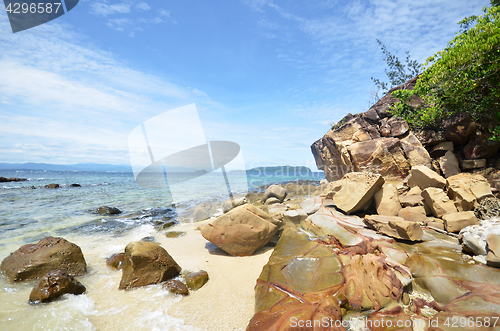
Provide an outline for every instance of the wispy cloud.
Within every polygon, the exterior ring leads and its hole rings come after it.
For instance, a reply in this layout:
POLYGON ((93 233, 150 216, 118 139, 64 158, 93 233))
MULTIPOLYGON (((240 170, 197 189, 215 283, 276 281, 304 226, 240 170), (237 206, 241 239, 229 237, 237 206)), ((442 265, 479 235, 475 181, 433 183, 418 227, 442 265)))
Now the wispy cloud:
POLYGON ((147 11, 151 9, 151 8, 148 4, 144 2, 139 2, 141 3, 136 4, 136 8, 140 9, 144 11, 147 11))
MULTIPOLYGON (((94 2, 90 4, 90 5, 92 12, 97 15, 106 16, 114 14, 123 14, 130 13, 131 11, 131 3, 127 2, 125 2, 117 4, 108 4, 104 2, 94 2)), ((146 6, 148 5, 144 3, 146 6)))

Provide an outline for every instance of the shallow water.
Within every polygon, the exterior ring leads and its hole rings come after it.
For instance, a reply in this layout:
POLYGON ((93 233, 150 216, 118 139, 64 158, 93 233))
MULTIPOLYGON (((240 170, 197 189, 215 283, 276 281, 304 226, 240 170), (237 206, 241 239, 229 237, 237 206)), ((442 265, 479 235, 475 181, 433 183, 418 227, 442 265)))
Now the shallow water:
MULTIPOLYGON (((78 296, 68 295, 57 301, 36 306, 28 304, 29 295, 36 281, 10 283, 4 275, 0 276, 0 329, 5 330, 183 330, 214 329, 201 323, 187 323, 182 319, 174 316, 182 316, 182 299, 171 294, 159 286, 151 286, 128 291, 117 291, 121 273, 108 268, 104 260, 114 253, 121 252, 129 242, 152 236, 170 252, 175 252, 182 260, 177 261, 184 269, 195 270, 214 268, 205 264, 205 257, 195 256, 197 251, 178 247, 177 243, 188 246, 190 241, 197 241, 198 251, 206 249, 203 239, 191 224, 178 224, 167 231, 187 231, 187 235, 181 238, 165 238, 166 230, 156 231, 154 223, 166 217, 174 219, 184 210, 205 201, 216 199, 223 200, 224 194, 215 194, 200 198, 204 183, 190 185, 186 184, 183 201, 177 201, 174 205, 168 189, 148 189, 137 186, 131 173, 68 172, 54 171, 0 171, 0 176, 30 178, 25 182, 2 183, 0 187, 0 261, 24 244, 33 243, 49 235, 62 237, 80 246, 88 265, 88 274, 76 278, 88 288, 86 294, 78 296), (114 216, 101 216, 88 211, 103 205, 118 207, 124 213, 114 216), (63 187, 56 189, 47 189, 43 187, 51 183, 58 183, 63 187), (69 187, 73 183, 79 183, 82 187, 69 187)), ((304 179, 317 181, 323 178, 320 174, 305 177, 257 175, 248 176, 248 185, 251 190, 267 184, 304 179)), ((232 261, 221 256, 216 262, 228 264, 229 269, 232 261)), ((244 309, 251 310, 253 303, 247 302, 244 309)), ((209 175, 204 178, 208 185, 211 179, 209 175)))

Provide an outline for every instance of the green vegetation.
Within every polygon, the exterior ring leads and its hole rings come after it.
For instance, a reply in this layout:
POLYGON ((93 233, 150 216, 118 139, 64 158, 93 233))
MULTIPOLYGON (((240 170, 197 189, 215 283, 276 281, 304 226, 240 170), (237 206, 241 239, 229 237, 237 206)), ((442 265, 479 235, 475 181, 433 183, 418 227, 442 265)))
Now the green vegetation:
POLYGON ((450 41, 445 49, 430 57, 424 65, 425 70, 418 80, 414 90, 401 90, 395 91, 391 94, 402 101, 393 106, 392 113, 407 120, 411 127, 428 127, 437 126, 441 119, 457 111, 468 112, 492 134, 492 139, 500 140, 500 13, 499 0, 494 0, 491 7, 484 7, 484 15, 467 17, 459 23, 461 30, 454 39, 450 41), (406 104, 408 100, 414 93, 423 99, 423 104, 416 109, 406 104))

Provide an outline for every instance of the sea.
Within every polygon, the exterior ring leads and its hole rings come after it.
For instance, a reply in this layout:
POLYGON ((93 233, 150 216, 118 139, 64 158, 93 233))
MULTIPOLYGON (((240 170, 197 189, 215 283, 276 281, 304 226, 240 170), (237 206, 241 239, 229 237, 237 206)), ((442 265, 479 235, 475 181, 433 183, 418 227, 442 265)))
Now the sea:
MULTIPOLYGON (((84 253, 88 268, 87 274, 78 278, 87 288, 86 295, 66 295, 53 303, 34 305, 29 304, 29 294, 38 281, 10 283, 4 275, 0 275, 0 330, 199 330, 179 318, 168 315, 169 308, 178 301, 182 299, 156 287, 147 287, 130 291, 117 291, 119 276, 117 272, 106 266, 105 260, 111 255, 122 251, 129 242, 163 235, 158 226, 165 219, 178 221, 177 225, 168 230, 181 230, 187 221, 178 217, 187 210, 205 202, 222 201, 227 199, 227 193, 212 193, 203 196, 204 186, 208 187, 220 179, 220 174, 208 173, 196 185, 185 181, 182 191, 173 197, 169 188, 145 188, 136 184, 133 173, 128 172, 44 171, 28 170, 0 170, 0 177, 28 178, 28 181, 0 183, 0 261, 23 245, 35 243, 46 236, 57 236, 79 245, 84 253), (123 213, 113 216, 104 216, 94 213, 99 206, 117 207, 123 213), (61 188, 49 189, 44 186, 53 183, 59 184, 61 188), (150 305, 152 296, 156 305, 150 305), (74 187, 70 185, 78 184, 82 187, 74 187)), ((267 185, 305 180, 318 182, 325 177, 322 172, 291 173, 275 172, 254 172, 242 177, 247 181, 248 191, 263 190, 267 185)))

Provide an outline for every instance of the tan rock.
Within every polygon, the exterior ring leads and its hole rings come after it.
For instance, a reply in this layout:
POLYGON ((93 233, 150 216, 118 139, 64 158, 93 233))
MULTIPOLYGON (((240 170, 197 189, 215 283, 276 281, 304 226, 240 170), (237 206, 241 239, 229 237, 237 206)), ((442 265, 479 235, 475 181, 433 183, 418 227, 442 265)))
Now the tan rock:
POLYGON ((429 154, 426 149, 422 146, 421 142, 418 140, 414 134, 410 133, 404 138, 400 139, 400 143, 408 161, 412 167, 420 165, 425 166, 430 168, 431 164, 431 158, 429 154))
POLYGON ((464 211, 473 210, 478 204, 482 200, 487 197, 493 197, 493 193, 487 180, 482 176, 478 174, 461 173, 457 175, 449 177, 447 180, 448 186, 448 195, 454 202, 456 204, 459 211, 464 211))
POLYGON ((430 149, 430 154, 432 158, 438 158, 444 156, 448 151, 452 152, 454 151, 454 147, 453 142, 449 141, 439 143, 430 149))
POLYGON ((339 180, 337 181, 336 181, 328 183, 328 185, 321 194, 320 197, 327 199, 332 199, 335 194, 342 189, 342 184, 340 180, 339 180))
POLYGON ((383 186, 380 190, 376 192, 374 196, 376 209, 379 215, 393 216, 397 216, 400 209, 401 209, 401 205, 399 201, 399 197, 397 188, 391 184, 383 185, 383 186))
POLYGON ((303 209, 297 209, 295 210, 289 210, 284 212, 283 215, 285 223, 298 225, 299 224, 306 219, 308 215, 307 214, 303 209))
POLYGON ((364 171, 377 173, 389 177, 403 177, 407 175, 410 169, 410 165, 403 152, 399 139, 395 138, 381 138, 377 139, 354 143, 347 148, 351 156, 353 167, 356 172, 364 171))
POLYGON ((490 233, 487 237, 487 247, 488 251, 487 258, 487 264, 494 267, 500 267, 500 237, 499 235, 490 233))
POLYGON ((477 159, 473 160, 463 160, 460 162, 460 166, 462 170, 468 170, 473 169, 482 168, 486 167, 486 159, 477 159))
POLYGON ((424 204, 424 200, 421 194, 419 193, 420 194, 416 194, 400 196, 400 202, 402 207, 408 207, 423 206, 424 204))
POLYGON ((282 186, 274 184, 268 187, 262 198, 262 201, 266 202, 267 199, 271 197, 278 198, 279 202, 283 202, 285 197, 286 197, 286 190, 282 186))
POLYGON ((370 215, 366 215, 363 221, 366 225, 380 233, 394 238, 415 241, 421 240, 423 236, 423 232, 419 224, 415 222, 410 222, 406 221, 402 218, 394 216, 370 215))
POLYGON ((445 214, 457 212, 457 208, 456 208, 454 203, 449 198, 442 189, 437 188, 433 187, 429 187, 424 189, 422 193, 425 203, 429 208, 435 217, 440 218, 445 214))
POLYGON ((273 218, 258 208, 250 204, 247 204, 236 208, 218 218, 212 222, 201 227, 201 233, 203 237, 217 246, 229 254, 235 256, 246 256, 251 255, 257 250, 266 245, 276 233, 281 222, 273 218))
POLYGON ((208 282, 209 278, 208 274, 206 271, 203 270, 196 272, 191 272, 185 275, 186 283, 187 287, 192 290, 197 290, 203 286, 204 284, 208 282))
POLYGON ((378 174, 373 174, 361 172, 348 173, 340 180, 341 188, 333 197, 333 200, 337 207, 348 214, 353 213, 361 209, 374 195, 382 186, 384 182, 384 180, 382 176, 378 174))
POLYGON ((31 290, 29 301, 33 304, 49 302, 67 293, 78 295, 83 293, 87 290, 83 285, 65 272, 57 270, 44 275, 38 284, 31 290))
POLYGON ((445 230, 445 228, 443 220, 438 218, 429 217, 424 220, 424 225, 442 230, 445 230))
POLYGON ((446 180, 438 174, 427 167, 423 166, 416 166, 411 169, 411 178, 415 184, 422 190, 424 190, 429 187, 444 189, 446 185, 446 180))
POLYGON ((460 169, 458 160, 455 155, 451 151, 447 151, 445 155, 439 158, 438 162, 443 173, 445 178, 447 178, 456 175, 460 173, 460 169))
POLYGON ((370 134, 365 130, 364 129, 360 129, 353 134, 352 140, 356 141, 354 142, 359 142, 363 141, 372 140, 372 138, 370 134))
POLYGON ((443 219, 446 231, 451 232, 458 232, 466 226, 478 224, 478 220, 475 215, 473 211, 468 211, 464 212, 460 212, 448 213, 441 218, 443 219))
POLYGON ((406 195, 408 196, 411 195, 421 195, 422 191, 418 186, 415 186, 413 187, 408 191, 406 195))
POLYGON ((222 204, 222 208, 224 213, 226 213, 234 208, 245 204, 249 202, 248 201, 245 197, 234 197, 233 199, 229 199, 224 201, 222 204))
POLYGON ((398 217, 400 217, 407 221, 414 222, 422 222, 427 218, 425 210, 423 206, 418 206, 414 207, 406 207, 401 209, 398 214, 398 217))
POLYGON ((122 278, 120 282, 119 289, 129 289, 154 284, 158 284, 172 278, 177 276, 180 272, 181 268, 171 256, 167 252, 163 247, 155 243, 142 241, 137 241, 127 245, 125 249, 125 256, 122 271, 122 278))
POLYGON ((272 218, 282 220, 283 218, 283 214, 287 211, 288 207, 286 205, 279 203, 275 203, 277 204, 273 204, 267 207, 267 212, 272 218))

